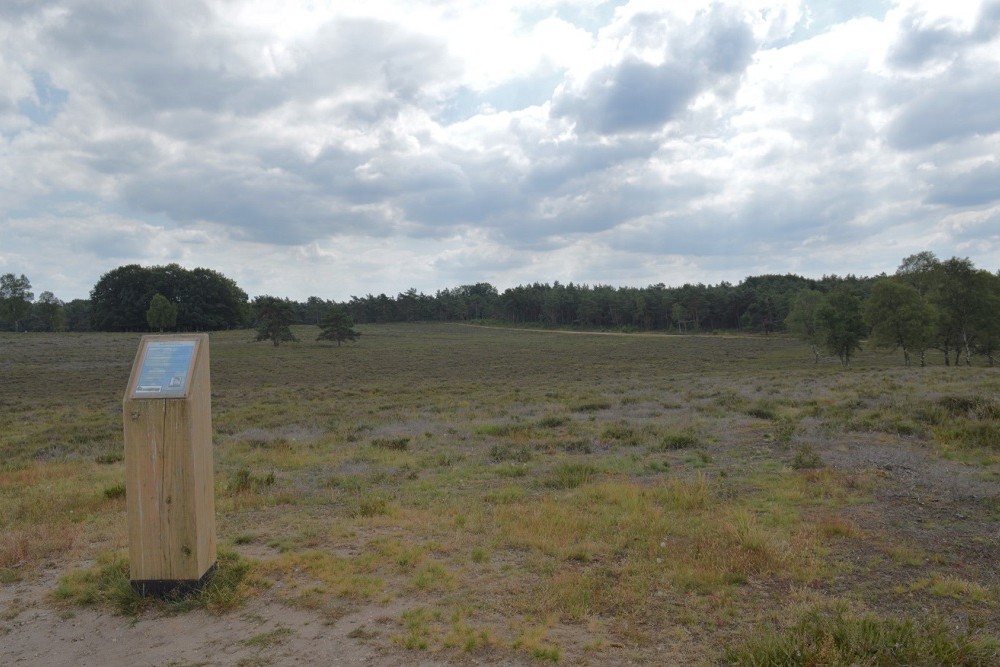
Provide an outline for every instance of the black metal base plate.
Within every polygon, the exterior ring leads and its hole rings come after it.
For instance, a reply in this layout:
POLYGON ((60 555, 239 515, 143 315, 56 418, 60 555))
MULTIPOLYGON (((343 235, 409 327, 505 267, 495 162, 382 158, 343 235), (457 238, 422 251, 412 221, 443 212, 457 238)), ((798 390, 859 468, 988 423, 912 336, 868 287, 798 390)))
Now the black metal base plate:
POLYGON ((198 580, 131 580, 132 588, 140 595, 174 599, 183 597, 192 592, 202 589, 217 569, 217 562, 212 564, 198 580))

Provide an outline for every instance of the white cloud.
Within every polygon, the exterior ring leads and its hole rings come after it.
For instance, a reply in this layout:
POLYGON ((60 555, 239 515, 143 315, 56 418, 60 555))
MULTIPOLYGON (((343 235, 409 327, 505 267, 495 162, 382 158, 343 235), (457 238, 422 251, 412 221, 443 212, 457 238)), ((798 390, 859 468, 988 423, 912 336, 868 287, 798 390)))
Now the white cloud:
POLYGON ((1000 2, 826 4, 791 0, 716 3, 590 0, 354 3, 187 0, 167 5, 146 1, 119 6, 52 0, 0 7, 0 230, 0 271, 16 270, 64 299, 87 294, 97 275, 127 261, 210 266, 236 279, 248 292, 345 298, 349 293, 427 291, 487 280, 503 285, 540 280, 638 284, 734 280, 763 269, 836 272, 892 269, 902 255, 929 248, 941 256, 964 251, 986 267, 999 261, 995 156, 1000 150, 1000 2))

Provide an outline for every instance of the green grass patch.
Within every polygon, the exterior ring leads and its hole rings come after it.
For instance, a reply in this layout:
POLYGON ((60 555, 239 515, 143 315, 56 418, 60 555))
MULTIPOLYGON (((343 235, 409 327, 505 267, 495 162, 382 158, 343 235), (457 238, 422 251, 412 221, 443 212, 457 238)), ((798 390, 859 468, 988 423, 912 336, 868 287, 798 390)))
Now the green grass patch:
POLYGON ((670 451, 686 449, 699 446, 701 444, 701 440, 698 434, 691 430, 682 430, 678 431, 672 431, 663 435, 656 450, 661 451, 670 451))
POLYGON ((265 474, 254 473, 248 466, 241 466, 230 474, 227 487, 231 495, 236 495, 254 493, 258 493, 274 485, 276 478, 274 472, 269 472, 265 474))
POLYGON ((593 480, 597 475, 599 471, 595 466, 585 463, 569 462, 554 466, 544 481, 544 486, 554 489, 574 489, 593 480))
POLYGON ((122 482, 104 488, 104 496, 109 499, 115 499, 124 498, 126 494, 126 486, 124 482, 122 482))
POLYGON ((294 629, 283 626, 279 626, 273 630, 257 634, 241 642, 247 646, 259 650, 263 650, 273 648, 279 646, 287 641, 296 634, 294 629))
POLYGON ((251 573, 252 564, 233 551, 219 550, 217 568, 202 589, 182 595, 163 599, 142 596, 130 585, 128 557, 122 554, 101 554, 95 565, 89 569, 72 571, 61 578, 54 592, 54 598, 66 604, 105 606, 120 614, 135 615, 151 607, 155 607, 165 611, 184 611, 190 609, 204 609, 214 612, 224 612, 238 607, 245 599, 252 588, 260 583, 251 573))
POLYGON ((867 614, 852 614, 842 607, 818 607, 807 612, 791 627, 776 632, 770 625, 757 628, 750 639, 725 651, 724 660, 729 665, 804 665, 911 665, 915 667, 936 667, 941 665, 979 667, 996 664, 1000 657, 1000 645, 993 639, 968 629, 957 628, 937 618, 888 618, 867 614))

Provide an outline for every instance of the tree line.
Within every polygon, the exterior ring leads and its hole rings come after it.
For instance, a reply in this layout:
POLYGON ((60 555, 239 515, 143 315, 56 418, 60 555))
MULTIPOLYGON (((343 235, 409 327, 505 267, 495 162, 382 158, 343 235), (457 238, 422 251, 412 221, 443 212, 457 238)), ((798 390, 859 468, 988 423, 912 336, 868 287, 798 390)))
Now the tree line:
POLYGON ((817 355, 823 350, 848 363, 864 338, 879 347, 902 350, 906 364, 914 358, 924 362, 929 351, 940 351, 947 364, 971 363, 972 356, 981 355, 993 362, 1000 335, 1000 277, 958 257, 940 261, 932 252, 921 252, 904 259, 895 274, 870 277, 834 276, 812 279, 792 274, 752 276, 737 284, 619 287, 567 283, 535 283, 499 290, 485 281, 442 290, 430 296, 411 288, 392 297, 385 294, 352 297, 342 304, 313 295, 301 302, 264 295, 252 301, 234 281, 211 269, 185 269, 176 264, 148 267, 127 264, 102 275, 87 299, 63 303, 50 292, 42 292, 35 301, 28 278, 8 273, 0 278, 0 328, 18 331, 103 331, 212 330, 261 325, 260 311, 274 312, 279 301, 284 324, 321 324, 336 307, 336 317, 362 324, 419 321, 490 321, 520 325, 632 331, 710 332, 727 330, 753 333, 790 332, 809 342, 817 355))
POLYGON ((30 280, 24 275, 16 276, 11 272, 0 277, 0 330, 25 331, 153 331, 166 329, 189 331, 208 331, 246 326, 250 312, 247 295, 234 281, 211 269, 199 268, 188 270, 176 264, 148 267, 132 264, 119 267, 103 275, 91 290, 89 298, 64 302, 48 291, 43 291, 35 301, 30 280))
POLYGON ((848 284, 864 295, 875 279, 829 276, 818 280, 787 274, 750 277, 735 286, 725 281, 717 285, 689 284, 674 288, 659 284, 642 288, 562 283, 536 283, 509 288, 500 293, 487 282, 438 291, 433 297, 411 289, 394 297, 384 295, 352 296, 346 305, 352 317, 359 323, 418 321, 494 320, 516 324, 638 331, 708 332, 718 330, 734 330, 765 333, 784 330, 792 299, 802 288, 825 292, 840 284, 848 284))
POLYGON ((916 357, 921 366, 925 365, 927 352, 933 350, 942 353, 945 365, 971 364, 974 355, 983 355, 992 367, 1000 342, 1000 275, 976 268, 970 260, 957 258, 941 261, 933 253, 923 252, 906 258, 893 276, 882 276, 873 283, 864 300, 847 286, 841 285, 826 294, 806 289, 797 294, 786 322, 790 330, 811 344, 818 362, 820 348, 838 356, 845 366, 866 337, 874 347, 901 351, 906 366, 916 357))

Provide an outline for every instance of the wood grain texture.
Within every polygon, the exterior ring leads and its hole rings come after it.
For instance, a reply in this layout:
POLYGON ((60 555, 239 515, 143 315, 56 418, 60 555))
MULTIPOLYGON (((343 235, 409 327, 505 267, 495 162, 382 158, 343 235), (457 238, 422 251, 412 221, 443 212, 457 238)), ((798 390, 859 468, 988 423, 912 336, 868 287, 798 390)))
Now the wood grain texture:
MULTIPOLYGON (((209 347, 207 334, 171 337, 198 340, 190 391, 185 398, 131 398, 138 370, 135 366, 123 403, 126 479, 126 499, 129 539, 130 577, 133 581, 150 580, 198 580, 216 562, 215 508, 212 444, 211 396, 209 347)), ((149 340, 160 337, 145 336, 136 359, 136 367, 140 363, 143 347, 149 340)))

